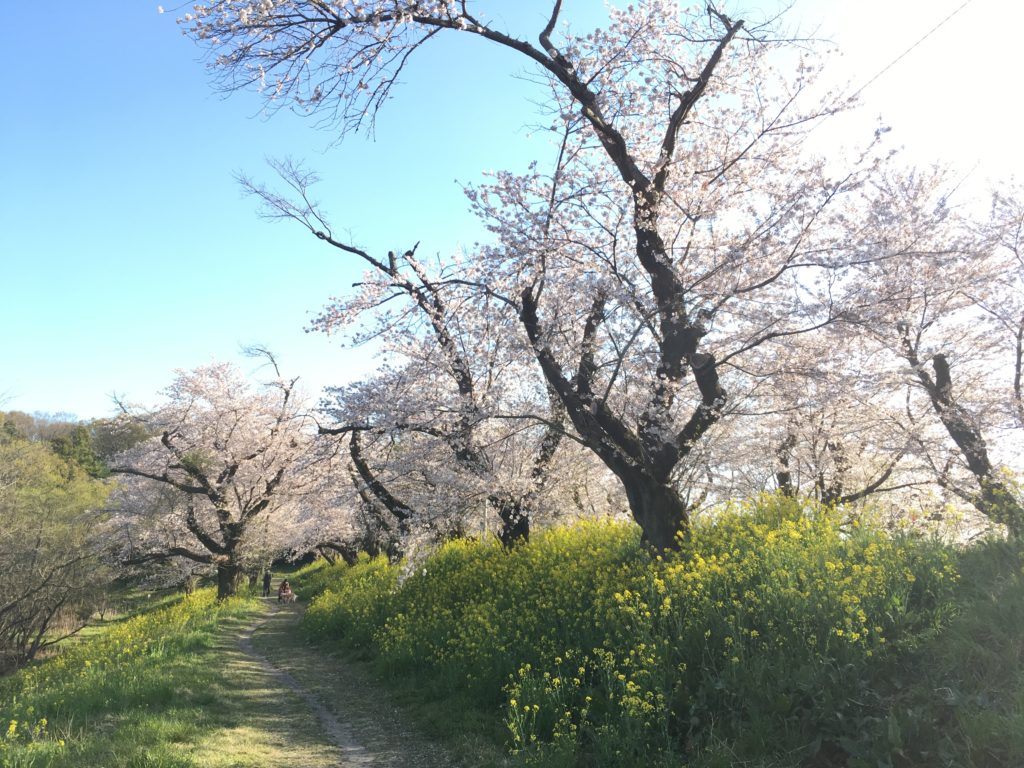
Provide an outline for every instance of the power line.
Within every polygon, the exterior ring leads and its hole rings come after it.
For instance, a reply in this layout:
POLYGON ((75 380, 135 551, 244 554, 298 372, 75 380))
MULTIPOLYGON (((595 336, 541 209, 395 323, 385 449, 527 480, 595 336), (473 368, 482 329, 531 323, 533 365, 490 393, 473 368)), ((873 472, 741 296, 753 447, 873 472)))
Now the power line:
POLYGON ((974 0, 966 0, 963 3, 937 24, 923 36, 909 47, 877 73, 849 97, 850 101, 854 100, 864 90, 878 79, 896 64, 900 61, 970 4, 974 0))

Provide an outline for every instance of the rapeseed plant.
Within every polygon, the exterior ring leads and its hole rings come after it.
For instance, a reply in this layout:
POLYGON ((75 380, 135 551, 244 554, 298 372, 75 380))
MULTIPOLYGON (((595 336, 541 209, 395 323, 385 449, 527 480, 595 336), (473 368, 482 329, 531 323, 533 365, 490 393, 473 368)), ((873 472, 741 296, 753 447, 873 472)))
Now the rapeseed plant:
POLYGON ((424 681, 438 697, 458 694, 471 705, 504 712, 510 747, 524 762, 540 765, 622 766, 676 764, 725 739, 737 755, 803 754, 824 740, 838 741, 873 701, 859 698, 876 667, 896 649, 912 642, 949 602, 956 579, 954 552, 934 542, 886 533, 839 510, 768 495, 699 519, 678 553, 654 557, 643 545, 635 525, 591 521, 537 533, 528 545, 508 551, 491 542, 460 540, 446 544, 399 584, 398 566, 370 560, 320 576, 326 588, 309 609, 305 623, 314 637, 360 649, 393 676, 424 681))
POLYGON ((111 708, 145 708, 155 701, 173 697, 174 693, 160 672, 158 660, 172 652, 186 652, 199 636, 196 632, 211 629, 222 617, 244 611, 244 601, 217 601, 213 589, 184 596, 174 604, 127 620, 86 641, 69 645, 57 657, 24 669, 0 682, 0 720, 8 723, 5 736, 0 742, 0 765, 51 765, 60 758, 76 764, 80 761, 66 752, 74 752, 111 708))

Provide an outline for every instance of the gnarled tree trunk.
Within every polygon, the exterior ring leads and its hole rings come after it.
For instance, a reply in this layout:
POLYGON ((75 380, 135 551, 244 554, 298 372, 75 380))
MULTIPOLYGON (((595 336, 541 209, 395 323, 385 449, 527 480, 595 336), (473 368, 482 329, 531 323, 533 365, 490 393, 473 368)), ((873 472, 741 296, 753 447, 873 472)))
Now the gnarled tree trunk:
POLYGON ((230 560, 226 560, 217 564, 217 573, 218 599, 225 599, 236 595, 244 579, 244 570, 243 566, 230 560))
POLYGON ((924 366, 906 327, 901 324, 898 328, 902 338, 903 355, 913 368, 916 378, 928 396, 935 412, 959 451, 979 487, 979 492, 969 496, 969 500, 980 512, 993 521, 1004 526, 1011 537, 1019 540, 1024 538, 1024 509, 1011 488, 999 475, 989 456, 985 439, 977 423, 954 395, 949 360, 941 353, 931 356, 932 375, 924 366))

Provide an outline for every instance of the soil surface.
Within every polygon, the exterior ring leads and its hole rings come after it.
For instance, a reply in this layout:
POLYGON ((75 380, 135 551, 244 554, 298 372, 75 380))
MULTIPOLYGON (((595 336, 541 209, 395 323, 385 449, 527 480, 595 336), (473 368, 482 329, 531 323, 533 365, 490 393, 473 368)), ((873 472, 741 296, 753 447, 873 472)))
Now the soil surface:
MULTIPOLYGON (((401 713, 362 669, 335 656, 326 654, 305 642, 298 627, 302 608, 295 604, 281 605, 268 600, 268 611, 261 620, 243 629, 238 637, 238 647, 247 659, 289 694, 304 703, 311 719, 317 722, 332 763, 340 768, 449 768, 460 763, 440 745, 430 740, 403 720, 401 713)), ((316 766, 326 765, 322 752, 315 761, 316 766)))

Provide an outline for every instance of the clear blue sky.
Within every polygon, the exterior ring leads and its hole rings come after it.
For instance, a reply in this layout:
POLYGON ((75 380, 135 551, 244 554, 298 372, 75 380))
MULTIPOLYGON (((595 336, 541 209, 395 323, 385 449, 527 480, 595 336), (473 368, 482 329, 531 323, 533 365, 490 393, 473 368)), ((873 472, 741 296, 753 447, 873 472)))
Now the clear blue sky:
MULTIPOLYGON (((180 35, 172 12, 157 14, 156 3, 123 1, 107 3, 14 4, 5 10, 0 40, 7 59, 8 85, 0 115, 0 274, 3 278, 0 306, 0 408, 100 416, 111 413, 110 393, 151 403, 175 370, 219 359, 254 365, 237 354, 241 344, 262 343, 277 352, 286 373, 301 376, 313 392, 369 370, 368 354, 343 350, 334 340, 303 330, 330 296, 345 292, 362 269, 296 227, 260 221, 232 177, 238 170, 271 181, 262 159, 268 156, 304 158, 326 178, 319 193, 338 231, 351 230, 353 240, 370 249, 404 248, 419 240, 424 251, 447 253, 482 236, 456 183, 475 181, 482 170, 517 166, 548 151, 545 142, 521 127, 531 119, 530 84, 513 77, 523 66, 516 58, 470 40, 414 59, 404 87, 380 116, 375 143, 358 136, 332 146, 334 136, 285 111, 265 120, 253 94, 215 95, 192 43, 180 35)), ((864 93, 868 115, 884 113, 916 157, 945 159, 982 175, 1022 171, 1017 143, 1020 9, 1002 0, 975 0, 864 93)), ((864 82, 963 2, 802 0, 790 21, 834 37, 848 53, 839 65, 855 83, 864 82)), ((598 0, 575 0, 567 6, 570 18, 578 6, 599 13, 598 0)))

